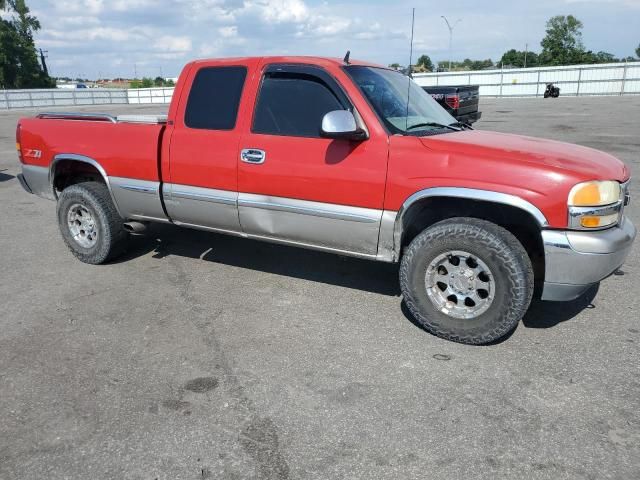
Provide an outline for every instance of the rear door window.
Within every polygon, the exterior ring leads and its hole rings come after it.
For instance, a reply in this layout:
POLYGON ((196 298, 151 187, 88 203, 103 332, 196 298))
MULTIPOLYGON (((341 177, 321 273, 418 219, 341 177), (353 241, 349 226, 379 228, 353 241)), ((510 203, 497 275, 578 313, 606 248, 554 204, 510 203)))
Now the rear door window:
POLYGON ((236 123, 239 105, 247 72, 246 66, 223 66, 221 67, 206 67, 199 70, 194 79, 188 99, 185 116, 185 123, 187 127, 197 129, 222 130, 232 130, 236 123))

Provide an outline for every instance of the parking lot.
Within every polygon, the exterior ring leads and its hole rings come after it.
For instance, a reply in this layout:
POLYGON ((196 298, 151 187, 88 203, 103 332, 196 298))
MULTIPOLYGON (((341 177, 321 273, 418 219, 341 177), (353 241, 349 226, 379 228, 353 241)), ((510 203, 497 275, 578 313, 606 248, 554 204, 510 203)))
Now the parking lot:
MULTIPOLYGON (((0 478, 239 479, 461 479, 465 478, 640 479, 640 247, 636 245, 623 269, 585 297, 568 304, 536 302, 511 337, 495 345, 476 347, 454 344, 432 336, 413 323, 399 295, 396 266, 161 225, 136 238, 124 259, 101 267, 82 264, 65 248, 57 229, 54 203, 24 193, 16 179, 19 168, 14 146, 15 120, 31 111, 0 111, 0 478)), ((640 96, 546 99, 481 99, 483 118, 476 128, 558 139, 604 150, 622 159, 632 168, 630 218, 640 225, 640 96)), ((75 109, 112 112, 163 112, 166 105, 93 107, 75 109)))

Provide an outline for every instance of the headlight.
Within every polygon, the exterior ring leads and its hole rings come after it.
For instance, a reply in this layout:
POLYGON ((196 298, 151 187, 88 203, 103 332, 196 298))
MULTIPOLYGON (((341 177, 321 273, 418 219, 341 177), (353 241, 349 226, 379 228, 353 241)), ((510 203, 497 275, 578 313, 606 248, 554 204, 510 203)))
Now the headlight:
POLYGON ((575 185, 571 190, 568 197, 569 217, 569 227, 577 229, 595 229, 604 228, 616 224, 620 219, 622 207, 621 195, 622 191, 620 183, 616 181, 590 181, 575 185))
POLYGON ((569 194, 568 203, 569 206, 600 206, 613 204, 619 201, 621 192, 620 183, 615 181, 590 181, 578 184, 572 188, 569 194))

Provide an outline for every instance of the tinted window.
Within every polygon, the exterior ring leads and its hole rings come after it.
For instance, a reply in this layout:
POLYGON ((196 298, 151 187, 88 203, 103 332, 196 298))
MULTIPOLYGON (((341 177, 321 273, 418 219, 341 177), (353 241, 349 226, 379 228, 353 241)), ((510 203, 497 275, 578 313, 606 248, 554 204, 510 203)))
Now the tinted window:
POLYGON ((256 109, 252 132, 279 135, 311 137, 319 137, 323 116, 327 113, 334 110, 344 110, 345 108, 330 89, 319 79, 311 75, 299 74, 267 74, 263 80, 256 109))
POLYGON ((245 67, 231 66, 233 67, 218 67, 204 68, 198 71, 192 85, 188 100, 185 117, 185 123, 189 128, 220 130, 230 130, 234 128, 236 121, 240 99, 247 71, 245 67))

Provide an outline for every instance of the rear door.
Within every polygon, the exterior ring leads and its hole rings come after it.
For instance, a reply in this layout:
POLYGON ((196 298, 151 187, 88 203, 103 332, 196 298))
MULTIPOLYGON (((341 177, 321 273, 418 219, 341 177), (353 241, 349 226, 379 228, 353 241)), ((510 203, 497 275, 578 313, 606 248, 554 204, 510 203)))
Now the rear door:
POLYGON ((198 63, 191 70, 186 81, 186 100, 182 99, 175 116, 175 126, 172 133, 169 156, 170 160, 168 176, 164 185, 164 197, 168 214, 176 224, 200 226, 227 232, 241 232, 237 209, 237 161, 239 134, 238 119, 244 106, 243 92, 257 61, 239 62, 231 61, 226 62, 198 63))
POLYGON ((238 188, 240 193, 238 200, 240 220, 243 229, 247 234, 311 246, 372 256, 376 254, 383 205, 388 147, 386 136, 374 136, 364 141, 334 140, 320 137, 322 117, 331 110, 356 110, 347 95, 332 75, 320 67, 307 65, 270 64, 264 65, 251 124, 240 145, 238 188))

